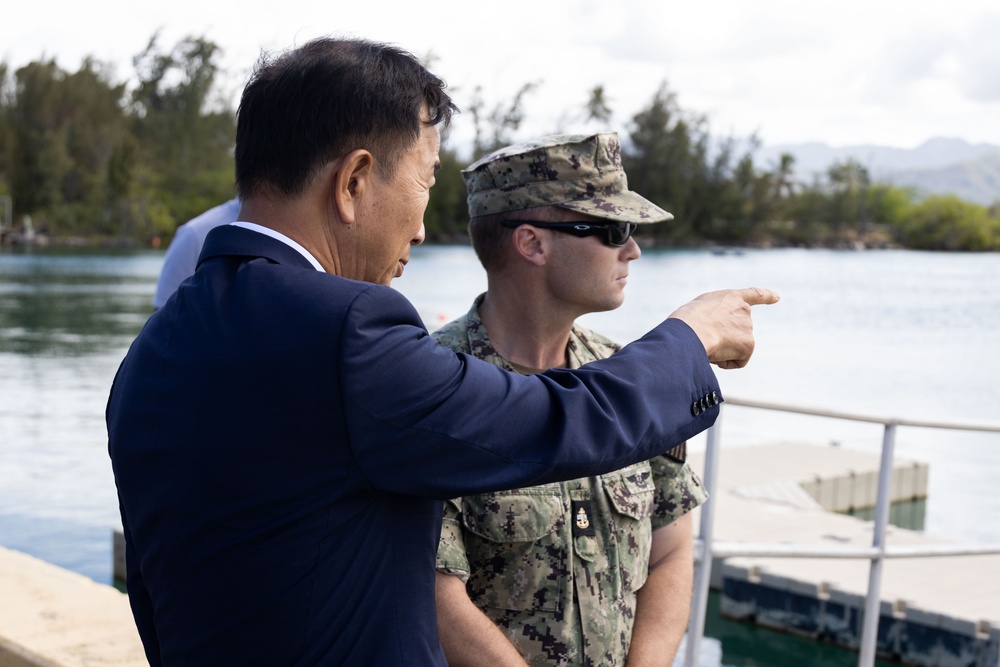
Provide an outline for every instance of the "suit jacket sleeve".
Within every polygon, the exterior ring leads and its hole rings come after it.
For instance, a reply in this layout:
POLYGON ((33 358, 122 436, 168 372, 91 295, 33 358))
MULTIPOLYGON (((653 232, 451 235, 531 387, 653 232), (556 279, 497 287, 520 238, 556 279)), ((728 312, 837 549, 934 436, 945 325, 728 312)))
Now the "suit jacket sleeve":
POLYGON ((521 376, 466 355, 458 355, 439 346, 427 333, 412 305, 392 289, 375 287, 359 292, 343 319, 338 363, 349 445, 356 463, 373 488, 442 499, 505 488, 513 488, 604 473, 653 457, 712 425, 719 409, 692 410, 692 404, 719 389, 700 340, 681 320, 668 320, 615 355, 574 370, 552 370, 539 375, 521 376))

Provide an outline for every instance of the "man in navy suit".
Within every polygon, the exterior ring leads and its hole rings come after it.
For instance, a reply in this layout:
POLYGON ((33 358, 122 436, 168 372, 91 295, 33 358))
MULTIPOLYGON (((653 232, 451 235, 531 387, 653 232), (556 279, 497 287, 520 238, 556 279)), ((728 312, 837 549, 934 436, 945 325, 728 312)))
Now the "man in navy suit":
POLYGON ((259 63, 240 100, 236 144, 236 181, 242 204, 239 221, 209 233, 196 271, 150 319, 131 347, 114 381, 107 409, 109 444, 126 540, 127 586, 135 619, 151 665, 444 665, 434 611, 434 560, 444 498, 604 473, 654 456, 711 425, 722 398, 710 364, 741 368, 753 351, 750 305, 777 301, 775 293, 756 289, 710 293, 692 301, 619 354, 584 367, 523 377, 440 347, 430 338, 410 303, 387 285, 402 273, 412 247, 424 239, 422 218, 438 162, 439 130, 456 110, 440 81, 404 50, 361 40, 321 39, 259 63))

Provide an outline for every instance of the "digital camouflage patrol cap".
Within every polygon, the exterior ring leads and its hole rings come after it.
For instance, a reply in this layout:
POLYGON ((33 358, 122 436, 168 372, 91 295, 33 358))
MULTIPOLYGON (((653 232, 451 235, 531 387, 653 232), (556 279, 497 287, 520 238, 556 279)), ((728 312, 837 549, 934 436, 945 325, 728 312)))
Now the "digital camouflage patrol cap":
POLYGON ((497 150, 475 162, 462 172, 467 187, 469 216, 475 217, 545 206, 555 206, 614 221, 638 223, 651 223, 669 221, 674 216, 627 188, 626 175, 622 166, 620 140, 615 132, 586 135, 551 135, 532 142, 513 145, 497 150))

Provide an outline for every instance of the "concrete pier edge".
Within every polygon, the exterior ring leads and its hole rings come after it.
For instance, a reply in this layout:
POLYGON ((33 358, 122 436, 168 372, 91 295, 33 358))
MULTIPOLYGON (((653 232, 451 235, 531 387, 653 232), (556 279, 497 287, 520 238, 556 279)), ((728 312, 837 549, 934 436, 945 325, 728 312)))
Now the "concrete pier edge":
POLYGON ((0 546, 0 667, 144 667, 148 665, 132 616, 127 597, 112 586, 98 583, 80 574, 63 569, 24 553, 0 546))

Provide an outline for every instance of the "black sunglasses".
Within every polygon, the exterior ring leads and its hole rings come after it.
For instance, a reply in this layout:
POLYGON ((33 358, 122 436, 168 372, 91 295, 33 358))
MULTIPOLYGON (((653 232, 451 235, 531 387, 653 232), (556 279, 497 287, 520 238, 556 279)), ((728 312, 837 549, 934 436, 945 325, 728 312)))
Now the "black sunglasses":
POLYGON ((637 223, 623 222, 593 223, 580 221, 576 222, 545 222, 526 220, 504 220, 500 223, 505 227, 512 228, 527 224, 535 227, 568 233, 580 237, 595 235, 602 236, 601 240, 608 245, 614 247, 623 247, 631 237, 637 227, 637 223))

